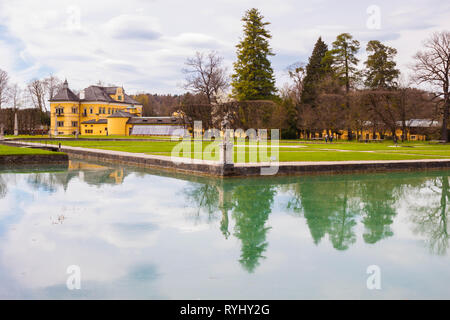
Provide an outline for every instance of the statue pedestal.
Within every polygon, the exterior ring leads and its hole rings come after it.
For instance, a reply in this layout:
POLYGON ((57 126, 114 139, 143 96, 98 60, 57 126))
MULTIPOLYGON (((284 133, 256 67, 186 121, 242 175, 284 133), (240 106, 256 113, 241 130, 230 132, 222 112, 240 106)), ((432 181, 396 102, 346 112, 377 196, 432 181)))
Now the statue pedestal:
POLYGON ((224 164, 228 164, 233 165, 234 163, 234 154, 233 149, 234 145, 232 142, 228 141, 223 141, 220 145, 220 149, 219 153, 220 153, 219 163, 224 164))

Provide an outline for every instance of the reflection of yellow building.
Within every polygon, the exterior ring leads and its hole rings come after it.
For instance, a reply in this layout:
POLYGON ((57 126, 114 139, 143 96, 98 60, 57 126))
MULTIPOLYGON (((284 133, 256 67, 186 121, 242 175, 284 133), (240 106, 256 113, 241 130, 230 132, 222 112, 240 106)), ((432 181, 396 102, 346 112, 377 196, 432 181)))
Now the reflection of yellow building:
POLYGON ((104 166, 90 163, 75 161, 69 160, 69 164, 68 167, 69 171, 82 170, 104 170, 107 168, 104 166))
POLYGON ((115 184, 122 184, 125 176, 124 168, 117 168, 119 169, 112 168, 105 166, 89 163, 76 161, 69 161, 69 165, 68 167, 69 171, 82 171, 101 172, 101 175, 107 177, 106 180, 115 184))
POLYGON ((65 81, 60 91, 50 100, 51 114, 51 133, 57 135, 71 135, 79 133, 85 135, 170 135, 179 129, 183 129, 182 120, 180 117, 142 117, 142 105, 138 102, 127 95, 122 87, 111 87, 91 86, 82 90, 77 96, 69 89, 67 81, 65 81))

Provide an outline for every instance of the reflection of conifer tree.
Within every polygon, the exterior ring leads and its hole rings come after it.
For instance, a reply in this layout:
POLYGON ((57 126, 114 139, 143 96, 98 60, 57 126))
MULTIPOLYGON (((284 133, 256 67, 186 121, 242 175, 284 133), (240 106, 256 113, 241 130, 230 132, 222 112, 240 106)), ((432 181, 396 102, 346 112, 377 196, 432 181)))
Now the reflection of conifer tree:
POLYGON ((332 212, 329 199, 330 193, 334 188, 334 184, 318 183, 310 178, 305 177, 302 181, 295 186, 295 197, 289 201, 287 208, 299 213, 302 212, 305 218, 314 242, 317 246, 325 235, 330 225, 330 216, 332 212))
POLYGON ((356 237, 352 228, 357 224, 355 220, 358 210, 353 210, 353 204, 348 197, 352 196, 355 197, 357 188, 352 189, 351 192, 348 190, 350 186, 358 186, 354 183, 348 184, 348 177, 334 179, 329 177, 311 178, 305 177, 296 187, 295 197, 299 199, 288 202, 288 207, 298 212, 302 210, 313 239, 315 244, 319 244, 322 238, 328 233, 331 241, 336 249, 341 250, 346 250, 350 244, 354 243, 356 237), (301 208, 294 209, 301 204, 301 208))
POLYGON ((235 188, 233 196, 234 204, 233 216, 235 220, 235 235, 242 243, 240 264, 248 271, 252 273, 259 264, 259 259, 264 258, 263 254, 267 247, 266 234, 270 228, 265 226, 267 220, 271 212, 271 208, 275 192, 272 186, 244 186, 240 185, 235 188))
POLYGON ((329 232, 330 238, 334 248, 338 250, 347 250, 351 244, 352 244, 356 241, 356 237, 353 229, 356 224, 355 218, 359 211, 352 210, 349 200, 348 182, 346 180, 343 187, 342 193, 337 196, 337 204, 331 217, 331 223, 329 232))
POLYGON ((365 214, 363 221, 363 223, 366 229, 363 235, 363 237, 366 243, 374 244, 380 240, 394 235, 390 227, 396 214, 394 207, 396 200, 395 192, 396 184, 389 184, 390 179, 384 180, 379 180, 375 179, 362 183, 361 190, 361 201, 363 204, 362 210, 365 214))
POLYGON ((427 195, 423 194, 421 197, 421 201, 425 201, 426 204, 421 206, 415 205, 410 208, 413 212, 412 220, 416 225, 415 232, 425 235, 431 252, 440 255, 446 254, 449 244, 449 220, 447 206, 450 199, 449 177, 446 175, 435 179, 429 184, 425 184, 425 188, 428 190, 432 190, 432 194, 427 195))

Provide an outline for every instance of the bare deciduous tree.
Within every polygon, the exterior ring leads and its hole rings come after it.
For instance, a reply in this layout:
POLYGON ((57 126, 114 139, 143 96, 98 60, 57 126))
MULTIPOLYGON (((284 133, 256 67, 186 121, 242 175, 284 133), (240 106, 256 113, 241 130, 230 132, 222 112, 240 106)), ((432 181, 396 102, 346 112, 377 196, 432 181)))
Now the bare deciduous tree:
POLYGON ((290 95, 294 100, 297 105, 299 105, 301 101, 301 95, 303 91, 304 85, 304 81, 306 74, 306 69, 304 63, 297 63, 290 65, 287 70, 288 74, 290 78, 293 82, 293 86, 290 86, 290 90, 291 94, 290 95))
POLYGON ((43 80, 34 79, 29 83, 27 87, 28 87, 29 94, 35 108, 39 109, 40 111, 44 111, 45 109, 45 101, 46 89, 45 84, 43 80))
POLYGON ((207 54, 196 52, 195 57, 186 59, 185 65, 188 67, 182 70, 186 75, 186 81, 184 88, 198 94, 204 94, 207 98, 209 104, 217 102, 217 97, 221 92, 226 90, 229 84, 226 69, 223 65, 223 58, 219 56, 216 51, 212 51, 207 54))
POLYGON ((8 87, 8 83, 9 77, 7 72, 3 70, 0 69, 0 108, 1 110, 2 105, 7 102, 8 98, 7 91, 8 87))
POLYGON ((413 57, 416 61, 413 67, 414 75, 414 79, 418 84, 427 83, 438 89, 436 97, 442 99, 443 104, 442 113, 442 139, 448 142, 448 131, 447 127, 450 108, 450 94, 449 90, 450 82, 450 31, 435 32, 424 44, 426 50, 420 51, 413 57))
POLYGON ((23 93, 22 89, 20 88, 18 84, 14 84, 10 86, 8 91, 9 95, 9 100, 12 107, 15 112, 16 112, 18 108, 22 105, 23 99, 22 95, 23 93))
POLYGON ((52 74, 51 73, 48 77, 43 80, 46 91, 46 92, 48 95, 48 100, 52 99, 57 92, 62 86, 62 81, 57 77, 52 74))

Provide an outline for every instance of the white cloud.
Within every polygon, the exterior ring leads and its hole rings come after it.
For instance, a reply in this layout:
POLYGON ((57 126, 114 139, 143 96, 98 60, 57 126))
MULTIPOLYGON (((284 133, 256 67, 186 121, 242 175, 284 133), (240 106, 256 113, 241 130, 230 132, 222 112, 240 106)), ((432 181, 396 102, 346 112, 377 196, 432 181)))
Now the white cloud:
POLYGON ((107 22, 105 26, 112 38, 127 40, 132 39, 144 41, 149 40, 155 40, 161 37, 160 28, 159 24, 156 18, 151 16, 135 15, 126 14, 115 17, 107 22))
MULTIPOLYGON (((125 2, 83 0, 67 2, 54 0, 42 2, 29 0, 17 1, 7 0, 0 3, 0 68, 8 70, 13 78, 23 82, 35 77, 46 76, 50 71, 62 78, 67 78, 72 88, 79 89, 101 80, 107 83, 121 83, 128 92, 143 91, 162 93, 176 93, 182 90, 175 85, 183 80, 182 70, 185 59, 197 51, 216 50, 224 56, 229 71, 235 58, 235 46, 242 34, 242 14, 249 8, 258 7, 267 20, 273 37, 271 43, 276 55, 273 60, 279 87, 283 84, 283 70, 293 62, 307 60, 318 36, 322 36, 329 45, 339 33, 348 32, 360 40, 363 50, 368 40, 377 38, 398 49, 398 64, 405 72, 412 56, 420 47, 422 40, 435 30, 450 29, 449 4, 436 0, 425 3, 419 0, 394 2, 385 0, 378 1, 381 11, 381 30, 368 30, 366 26, 368 4, 355 1, 339 3, 329 0, 324 0, 305 3, 292 0, 274 1, 265 0, 225 1, 153 1, 129 0, 125 2)), ((360 53, 364 59, 364 50, 360 53)))

